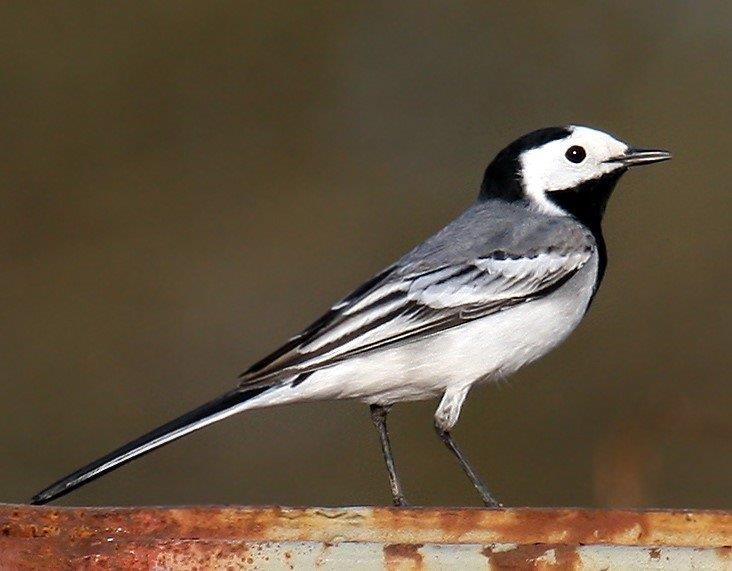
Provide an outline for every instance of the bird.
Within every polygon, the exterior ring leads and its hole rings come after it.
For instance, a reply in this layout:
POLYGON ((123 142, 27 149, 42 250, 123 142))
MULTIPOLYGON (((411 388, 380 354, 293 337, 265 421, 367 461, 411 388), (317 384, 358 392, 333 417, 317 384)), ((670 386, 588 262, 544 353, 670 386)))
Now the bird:
POLYGON ((335 304, 312 324, 241 374, 234 389, 134 440, 65 477, 33 496, 31 504, 47 503, 151 451, 206 426, 240 412, 293 403, 340 399, 360 400, 368 405, 387 469, 393 505, 408 506, 393 455, 386 418, 393 404, 440 398, 434 417, 434 429, 488 507, 501 506, 451 435, 471 387, 502 380, 555 348, 577 327, 593 301, 605 273, 607 254, 601 225, 606 206, 620 178, 632 167, 671 159, 668 150, 636 148, 603 131, 577 124, 539 129, 522 136, 500 151, 485 169, 476 201, 453 221, 335 304))

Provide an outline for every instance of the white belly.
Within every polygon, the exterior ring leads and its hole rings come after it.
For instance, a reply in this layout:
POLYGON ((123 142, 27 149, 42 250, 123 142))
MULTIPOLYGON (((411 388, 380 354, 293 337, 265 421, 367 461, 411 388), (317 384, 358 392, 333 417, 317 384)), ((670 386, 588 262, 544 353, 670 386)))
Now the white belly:
POLYGON ((590 301, 597 272, 597 260, 594 256, 572 279, 547 297, 515 306, 509 309, 423 339, 349 360, 316 372, 295 388, 279 387, 252 399, 251 408, 297 401, 329 399, 360 399, 369 403, 388 404, 393 402, 426 399, 441 395, 447 387, 455 387, 502 378, 544 355, 563 341, 580 322, 590 301))

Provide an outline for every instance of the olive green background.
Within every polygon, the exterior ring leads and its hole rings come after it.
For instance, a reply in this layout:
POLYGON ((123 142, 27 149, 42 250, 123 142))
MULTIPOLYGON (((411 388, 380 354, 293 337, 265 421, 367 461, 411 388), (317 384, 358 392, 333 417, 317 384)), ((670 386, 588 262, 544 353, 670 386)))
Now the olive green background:
MULTIPOLYGON (((455 435, 499 498, 511 505, 657 506, 729 508, 732 467, 730 255, 732 4, 721 2, 349 2, 181 2, 14 2, 0 7, 0 160, 2 365, 0 501, 18 502, 80 465, 229 388, 238 373, 320 314, 328 305, 449 221, 473 200, 485 165, 500 148, 528 130, 573 121, 609 130, 635 145, 670 148, 674 161, 629 173, 619 186, 604 223, 611 261, 603 287, 583 324, 559 350, 500 385, 471 393, 455 435)), ((389 493, 377 441, 364 404, 344 402, 294 406, 239 415, 163 448, 61 500, 65 504, 166 504, 219 503, 325 505, 389 503, 389 493)), ((410 500, 419 504, 477 504, 477 496, 432 431, 433 402, 395 406, 390 422, 397 458, 410 500)))

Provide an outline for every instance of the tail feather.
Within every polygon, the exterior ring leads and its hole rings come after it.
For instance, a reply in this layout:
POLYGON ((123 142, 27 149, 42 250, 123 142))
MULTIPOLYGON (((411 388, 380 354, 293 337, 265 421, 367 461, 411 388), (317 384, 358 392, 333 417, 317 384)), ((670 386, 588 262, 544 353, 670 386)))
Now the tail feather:
POLYGON ((235 390, 225 394, 169 422, 121 447, 63 478, 34 496, 31 501, 32 504, 43 504, 62 496, 81 486, 130 461, 185 435, 240 411, 246 401, 266 391, 269 387, 260 387, 246 391, 235 390))

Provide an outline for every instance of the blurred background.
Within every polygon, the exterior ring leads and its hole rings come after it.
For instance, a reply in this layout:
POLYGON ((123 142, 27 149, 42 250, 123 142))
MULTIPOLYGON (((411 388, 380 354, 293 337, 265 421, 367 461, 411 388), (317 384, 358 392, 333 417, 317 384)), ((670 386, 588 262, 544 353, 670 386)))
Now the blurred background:
MULTIPOLYGON (((606 129, 637 145, 670 148, 676 160, 626 175, 612 201, 604 225, 611 260, 605 282, 586 320, 563 347, 503 384, 473 391, 454 434, 498 497, 509 505, 550 505, 729 508, 732 470, 730 240, 732 4, 720 2, 504 3, 464 2, 339 3, 253 2, 5 3, 0 10, 0 160, 2 303, 1 502, 20 502, 62 475, 233 386, 236 375, 319 315, 327 306, 446 223, 474 199, 485 165, 503 145, 537 127, 575 122, 606 129)), ((377 439, 364 404, 343 401, 266 410, 230 418, 143 458, 63 499, 61 504, 387 504, 390 497, 377 439)), ((390 417, 395 453, 412 503, 478 505, 478 497, 431 429, 435 401, 397 406, 390 417)))

